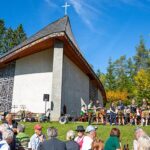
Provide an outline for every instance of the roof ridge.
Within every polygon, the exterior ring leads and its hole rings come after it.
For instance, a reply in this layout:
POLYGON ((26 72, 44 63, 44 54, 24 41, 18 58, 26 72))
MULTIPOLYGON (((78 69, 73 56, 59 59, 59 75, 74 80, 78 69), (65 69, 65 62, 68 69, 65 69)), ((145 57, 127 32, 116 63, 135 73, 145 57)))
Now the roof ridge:
MULTIPOLYGON (((49 26, 56 23, 56 22, 60 21, 66 18, 66 17, 68 17, 68 16, 64 16, 63 18, 59 18, 59 19, 57 19, 57 20, 50 23, 42 28, 38 32, 35 33, 31 36, 26 39, 28 39, 34 36, 42 31, 49 26)), ((67 22, 67 21, 66 21, 67 22)), ((67 24, 67 23, 66 24, 67 24)))

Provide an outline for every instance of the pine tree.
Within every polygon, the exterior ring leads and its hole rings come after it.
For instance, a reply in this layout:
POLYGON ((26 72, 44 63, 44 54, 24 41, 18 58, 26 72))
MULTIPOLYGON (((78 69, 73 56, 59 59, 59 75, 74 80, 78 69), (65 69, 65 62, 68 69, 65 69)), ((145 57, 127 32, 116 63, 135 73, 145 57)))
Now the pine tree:
POLYGON ((121 91, 127 90, 129 85, 128 86, 129 82, 127 75, 127 65, 126 61, 127 63, 126 58, 126 56, 122 56, 114 62, 115 68, 115 74, 117 81, 116 79, 117 89, 121 91))
POLYGON ((0 20, 0 55, 4 54, 5 53, 13 48, 17 45, 24 41, 26 39, 26 35, 23 29, 23 28, 22 24, 19 25, 16 30, 14 30, 11 28, 6 28, 3 20, 0 20))
POLYGON ((16 39, 16 43, 17 45, 25 40, 26 40, 26 35, 23 28, 22 24, 20 24, 14 32, 15 32, 16 39))
POLYGON ((149 60, 150 58, 149 50, 146 49, 144 41, 142 37, 141 37, 139 45, 136 47, 136 55, 134 57, 136 69, 136 73, 137 72, 141 69, 146 69, 150 68, 149 60))
POLYGON ((113 65, 112 61, 110 57, 108 64, 108 66, 106 76, 106 90, 115 90, 116 88, 115 72, 113 71, 115 71, 114 64, 113 65))
POLYGON ((98 69, 96 73, 97 75, 97 76, 102 83, 105 88, 106 84, 106 75, 103 73, 98 69))
POLYGON ((3 45, 3 38, 5 31, 5 26, 4 21, 0 19, 0 56, 3 52, 3 49, 2 51, 3 45))
POLYGON ((3 40, 3 51, 4 53, 11 49, 16 45, 15 42, 15 36, 14 31, 10 28, 8 28, 5 32, 5 34, 3 40))

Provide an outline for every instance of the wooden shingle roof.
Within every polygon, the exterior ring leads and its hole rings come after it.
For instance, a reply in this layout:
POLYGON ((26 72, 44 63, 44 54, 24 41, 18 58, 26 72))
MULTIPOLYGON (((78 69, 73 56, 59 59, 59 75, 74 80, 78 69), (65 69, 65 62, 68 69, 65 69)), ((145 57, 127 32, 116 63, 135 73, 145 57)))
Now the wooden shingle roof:
POLYGON ((48 35, 55 33, 64 32, 65 32, 70 39, 77 48, 77 45, 75 41, 75 39, 73 35, 70 27, 70 23, 69 18, 68 16, 64 16, 64 17, 52 23, 51 23, 36 33, 32 36, 27 39, 23 42, 16 46, 12 49, 6 53, 4 55, 0 56, 0 60, 3 56, 4 57, 9 54, 27 45, 37 40, 47 36, 48 35))

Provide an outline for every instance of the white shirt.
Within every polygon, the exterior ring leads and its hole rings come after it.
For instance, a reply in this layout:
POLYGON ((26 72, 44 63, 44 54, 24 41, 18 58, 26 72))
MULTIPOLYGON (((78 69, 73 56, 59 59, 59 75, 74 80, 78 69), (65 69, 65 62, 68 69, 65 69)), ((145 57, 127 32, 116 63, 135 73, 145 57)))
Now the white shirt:
POLYGON ((33 135, 32 136, 30 139, 30 142, 28 144, 28 148, 32 148, 32 150, 37 150, 38 147, 40 143, 40 138, 37 134, 35 134, 33 135))
POLYGON ((82 150, 90 150, 92 146, 93 139, 88 136, 85 136, 83 140, 82 150))
POLYGON ((133 143, 133 148, 134 150, 138 150, 138 144, 137 140, 134 140, 133 143))
POLYGON ((6 141, 5 140, 1 140, 3 141, 0 141, 0 150, 10 150, 10 148, 6 141))
POLYGON ((84 113, 86 113, 86 108, 85 107, 81 107, 81 111, 84 113))

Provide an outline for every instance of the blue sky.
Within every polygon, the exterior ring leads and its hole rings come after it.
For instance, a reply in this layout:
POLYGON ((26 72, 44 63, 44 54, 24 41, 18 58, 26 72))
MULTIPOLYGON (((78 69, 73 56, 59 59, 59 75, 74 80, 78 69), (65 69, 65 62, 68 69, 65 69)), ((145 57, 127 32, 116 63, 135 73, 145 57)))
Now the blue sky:
POLYGON ((15 29, 20 23, 22 23, 27 34, 27 36, 30 36, 51 22, 55 20, 64 16, 64 9, 61 7, 66 1, 71 5, 68 9, 68 15, 69 15, 74 35, 82 53, 88 61, 89 63, 93 65, 95 70, 99 69, 103 72, 105 72, 108 64, 108 59, 111 57, 113 61, 123 55, 130 57, 135 54, 135 48, 139 41, 141 34, 145 40, 146 46, 150 48, 150 0, 1 0, 0 7, 0 18, 4 19, 7 27, 11 27, 15 29))

